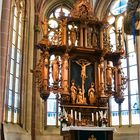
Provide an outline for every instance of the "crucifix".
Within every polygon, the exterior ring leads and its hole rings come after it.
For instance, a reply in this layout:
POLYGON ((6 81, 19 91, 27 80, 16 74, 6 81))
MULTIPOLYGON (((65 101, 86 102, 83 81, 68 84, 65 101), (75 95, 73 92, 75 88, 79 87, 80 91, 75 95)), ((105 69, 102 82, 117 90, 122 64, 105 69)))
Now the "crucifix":
MULTIPOLYGON (((81 71, 82 85, 82 90, 83 94, 85 90, 84 87, 85 79, 87 78, 86 73, 86 67, 91 64, 91 63, 84 59, 78 59, 80 60, 76 61, 77 64, 81 66, 81 71)), ((84 94, 83 95, 84 97, 84 94)))

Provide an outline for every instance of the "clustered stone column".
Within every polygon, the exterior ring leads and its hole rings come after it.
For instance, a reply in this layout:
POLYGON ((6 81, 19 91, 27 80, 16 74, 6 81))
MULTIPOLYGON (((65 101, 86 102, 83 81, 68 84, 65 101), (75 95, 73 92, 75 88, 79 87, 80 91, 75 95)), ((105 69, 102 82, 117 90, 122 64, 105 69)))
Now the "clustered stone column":
POLYGON ((9 22, 10 14, 11 0, 4 0, 3 3, 2 7, 1 24, 1 28, 0 35, 1 33, 0 43, 1 41, 0 50, 0 59, 1 57, 0 62, 1 67, 0 76, 0 90, 1 88, 0 93, 0 122, 4 121, 3 120, 3 110, 4 106, 3 108, 4 100, 5 87, 6 75, 5 77, 6 73, 7 60, 8 46, 9 48, 7 41, 8 43, 9 29, 9 22))

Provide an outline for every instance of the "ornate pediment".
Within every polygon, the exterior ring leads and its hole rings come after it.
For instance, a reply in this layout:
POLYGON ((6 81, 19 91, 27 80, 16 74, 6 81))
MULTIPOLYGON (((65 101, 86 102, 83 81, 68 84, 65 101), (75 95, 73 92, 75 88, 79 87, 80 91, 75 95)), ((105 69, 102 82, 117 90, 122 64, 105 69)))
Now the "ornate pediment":
POLYGON ((96 20, 97 22, 98 19, 95 15, 93 11, 93 9, 90 3, 86 0, 80 0, 76 2, 74 6, 74 7, 70 13, 70 16, 73 18, 79 18, 85 20, 85 19, 88 20, 96 20))

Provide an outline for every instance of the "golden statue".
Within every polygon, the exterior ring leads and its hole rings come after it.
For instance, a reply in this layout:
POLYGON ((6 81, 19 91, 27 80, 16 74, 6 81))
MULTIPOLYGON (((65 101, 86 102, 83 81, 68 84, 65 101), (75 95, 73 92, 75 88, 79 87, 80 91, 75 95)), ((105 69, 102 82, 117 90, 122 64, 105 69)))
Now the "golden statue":
POLYGON ((48 23, 46 18, 45 17, 43 22, 42 20, 42 24, 43 36, 47 36, 48 30, 48 23))
POLYGON ((66 24, 67 26, 66 22, 67 24, 67 19, 64 19, 60 21, 60 31, 61 37, 60 35, 61 41, 61 45, 66 45, 66 24))
POLYGON ((77 104, 85 104, 86 102, 86 97, 85 99, 84 94, 81 88, 80 87, 78 88, 79 92, 78 90, 77 100, 77 104))
POLYGON ((77 93, 77 88, 76 88, 74 80, 73 79, 71 83, 72 83, 70 90, 71 91, 71 95, 72 103, 75 104, 77 93))
POLYGON ((95 100, 95 94, 94 83, 92 81, 91 86, 88 91, 89 100, 90 104, 93 104, 95 100))
POLYGON ((52 62, 52 76, 54 83, 58 83, 59 77, 59 61, 57 55, 54 60, 52 62))
POLYGON ((81 66, 81 77, 84 81, 87 77, 86 74, 86 66, 91 65, 89 64, 92 64, 87 61, 83 59, 79 59, 81 60, 76 61, 77 64, 81 66))
POLYGON ((111 63, 110 61, 107 65, 106 72, 106 79, 107 85, 111 86, 112 84, 112 80, 113 72, 111 64, 111 63))
POLYGON ((90 135, 92 136, 87 139, 90 140, 95 140, 97 139, 93 136, 95 135, 90 135))
POLYGON ((70 37, 71 45, 74 45, 75 47, 76 37, 76 32, 74 26, 75 26, 73 22, 72 24, 72 27, 70 31, 70 37))

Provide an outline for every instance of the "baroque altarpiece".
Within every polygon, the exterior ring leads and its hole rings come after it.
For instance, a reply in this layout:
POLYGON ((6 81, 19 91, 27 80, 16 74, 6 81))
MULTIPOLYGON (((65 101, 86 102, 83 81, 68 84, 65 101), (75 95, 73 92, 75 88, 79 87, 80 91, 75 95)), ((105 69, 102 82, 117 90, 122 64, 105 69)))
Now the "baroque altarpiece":
POLYGON ((68 17, 64 16, 63 10, 60 11, 60 18, 56 21, 60 24, 55 28, 51 28, 50 20, 46 20, 46 19, 42 22, 43 36, 42 40, 38 43, 36 47, 41 51, 40 59, 34 71, 34 75, 36 76, 36 82, 37 82, 41 98, 47 101, 48 95, 52 92, 59 95, 59 99, 62 110, 61 114, 62 113, 67 120, 66 124, 69 126, 106 126, 106 127, 110 126, 109 113, 109 99, 112 95, 117 103, 121 104, 124 100, 123 91, 125 89, 126 79, 123 75, 121 67, 121 58, 124 57, 124 51, 122 43, 121 35, 121 31, 117 31, 118 43, 116 50, 112 52, 112 45, 111 45, 107 34, 108 24, 105 20, 101 21, 96 17, 90 4, 85 0, 78 0, 75 4, 68 17), (49 61, 51 55, 55 55, 53 61, 49 61), (50 74, 52 78, 52 85, 50 85, 50 74))

